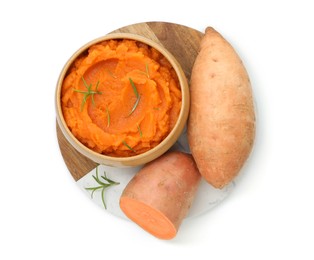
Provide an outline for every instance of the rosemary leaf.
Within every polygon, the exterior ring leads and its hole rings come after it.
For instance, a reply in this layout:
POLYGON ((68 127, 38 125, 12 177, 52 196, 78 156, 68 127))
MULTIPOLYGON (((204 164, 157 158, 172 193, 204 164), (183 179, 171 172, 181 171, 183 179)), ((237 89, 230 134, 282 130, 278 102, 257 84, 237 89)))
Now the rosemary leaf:
POLYGON ((150 79, 149 71, 149 67, 147 62, 145 66, 146 74, 147 78, 150 79))
POLYGON ((103 186, 96 186, 98 187, 84 188, 87 190, 91 190, 92 191, 91 196, 92 199, 93 197, 93 195, 96 190, 103 188, 103 186))
POLYGON ((106 107, 107 121, 107 127, 111 126, 110 125, 110 115, 108 107, 106 107))
POLYGON ((141 129, 139 125, 137 125, 138 131, 140 135, 141 138, 143 135, 141 129))
POLYGON ((88 85, 83 76, 81 78, 85 87, 89 90, 91 86, 92 85, 88 85))
POLYGON ((101 192, 101 196, 103 205, 104 205, 105 209, 107 208, 105 201, 105 197, 104 199, 105 195, 105 188, 103 188, 101 192))
POLYGON ((93 195, 96 190, 95 188, 94 191, 93 189, 91 193, 91 197, 93 200, 93 195))
POLYGON ((111 70, 107 69, 106 70, 110 76, 114 78, 115 79, 117 79, 117 76, 115 75, 114 74, 111 70))
POLYGON ((96 167, 96 179, 98 180, 99 179, 98 174, 98 167, 96 167))
POLYGON ((135 152, 135 150, 127 144, 125 140, 122 140, 122 143, 130 150, 134 152, 135 152))
POLYGON ((144 74, 149 80, 150 78, 149 71, 149 67, 147 62, 145 65, 145 71, 139 71, 139 73, 144 74))
MULTIPOLYGON (((97 81, 95 89, 97 91, 95 93, 92 91, 90 91, 91 94, 92 104, 95 105, 94 96, 94 94, 97 94, 98 91, 99 81, 97 81)), ((90 87, 92 86, 91 84, 90 87)), ((100 93, 101 95, 101 92, 100 93)))
POLYGON ((84 188, 87 190, 96 190, 101 188, 104 186, 95 186, 97 187, 92 187, 84 188))
POLYGON ((108 185, 103 182, 98 179, 100 178, 96 178, 93 174, 92 176, 96 182, 100 185, 104 186, 106 185, 108 185))
POLYGON ((130 116, 135 110, 138 105, 139 101, 140 101, 140 97, 138 97, 133 107, 128 116, 130 116))
POLYGON ((135 85, 135 84, 131 78, 129 78, 130 83, 133 89, 134 93, 136 97, 136 102, 134 104, 132 109, 128 115, 129 116, 134 112, 137 107, 140 100, 140 96, 135 85))
POLYGON ((106 177, 106 174, 103 174, 105 175, 100 177, 102 178, 111 184, 114 184, 115 182, 111 180, 106 177))

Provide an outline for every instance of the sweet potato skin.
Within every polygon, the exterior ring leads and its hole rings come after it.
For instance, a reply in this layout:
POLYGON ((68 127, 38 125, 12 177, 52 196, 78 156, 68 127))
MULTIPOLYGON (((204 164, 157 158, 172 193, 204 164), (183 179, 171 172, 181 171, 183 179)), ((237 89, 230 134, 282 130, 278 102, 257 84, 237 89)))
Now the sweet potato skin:
POLYGON ((120 206, 123 212, 129 217, 128 210, 123 203, 123 198, 129 198, 141 202, 159 212, 163 214, 168 219, 175 229, 175 232, 171 235, 167 234, 163 234, 163 231, 153 231, 148 230, 141 225, 141 219, 131 219, 158 238, 165 239, 170 239, 175 236, 184 218, 187 214, 195 196, 201 178, 192 155, 177 151, 175 152, 169 152, 143 167, 134 177, 125 188, 121 196, 120 202, 120 206))
POLYGON ((217 188, 222 188, 233 180, 238 174, 251 152, 253 146, 255 135, 255 114, 253 100, 252 90, 248 74, 240 58, 232 46, 216 31, 212 28, 208 27, 201 42, 199 53, 195 61, 192 72, 190 85, 191 97, 191 103, 190 114, 188 124, 188 140, 192 154, 200 172, 207 182, 217 188))

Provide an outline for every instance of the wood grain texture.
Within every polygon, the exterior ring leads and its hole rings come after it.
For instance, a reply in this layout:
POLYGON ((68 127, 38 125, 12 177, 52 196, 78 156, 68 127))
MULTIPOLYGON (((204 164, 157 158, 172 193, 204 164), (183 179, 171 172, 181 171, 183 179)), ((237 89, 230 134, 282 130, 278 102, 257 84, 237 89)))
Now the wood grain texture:
MULTIPOLYGON (((110 33, 131 33, 140 35, 150 39, 164 46, 177 60, 180 64, 189 82, 190 81, 191 71, 198 52, 200 43, 203 33, 183 25, 163 22, 147 22, 145 23, 140 23, 126 26, 113 31, 110 33)), ((57 126, 57 136, 61 153, 68 169, 76 182, 97 166, 98 165, 75 150, 64 137, 58 125, 57 126)))
POLYGON ((86 157, 73 148, 73 146, 67 141, 57 123, 57 133, 58 141, 61 153, 68 169, 76 182, 78 180, 93 169, 97 166, 97 164, 86 157))

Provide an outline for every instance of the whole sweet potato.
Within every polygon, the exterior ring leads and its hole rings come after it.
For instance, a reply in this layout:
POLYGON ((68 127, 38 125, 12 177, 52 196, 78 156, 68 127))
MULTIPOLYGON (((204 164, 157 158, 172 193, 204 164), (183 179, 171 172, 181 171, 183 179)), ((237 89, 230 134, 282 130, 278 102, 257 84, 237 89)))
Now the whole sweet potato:
POLYGON ((228 184, 237 175, 250 154, 255 136, 255 115, 251 85, 247 72, 240 58, 232 46, 216 31, 212 28, 208 27, 201 42, 199 53, 194 64, 191 76, 191 102, 190 115, 188 123, 188 139, 191 151, 201 174, 210 184, 217 188, 221 188, 228 184))

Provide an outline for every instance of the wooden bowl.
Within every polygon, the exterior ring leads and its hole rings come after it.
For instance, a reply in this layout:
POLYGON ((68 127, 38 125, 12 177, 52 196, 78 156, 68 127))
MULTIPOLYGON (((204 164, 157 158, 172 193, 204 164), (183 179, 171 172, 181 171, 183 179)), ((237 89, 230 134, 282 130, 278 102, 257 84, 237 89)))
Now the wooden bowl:
POLYGON ((171 53, 170 53, 162 46, 151 40, 139 35, 127 33, 113 33, 108 35, 98 38, 84 45, 72 55, 66 63, 61 72, 57 82, 55 97, 55 102, 57 122, 63 134, 70 144, 79 152, 96 163, 117 167, 125 167, 142 165, 151 161, 162 155, 164 153, 175 143, 181 134, 185 126, 188 117, 190 105, 190 99, 188 83, 184 73, 180 65, 171 53), (76 59, 93 45, 111 39, 129 39, 144 43, 158 50, 170 63, 175 71, 176 71, 181 89, 182 98, 181 109, 178 118, 174 127, 167 137, 156 146, 146 152, 136 155, 128 157, 113 157, 98 153, 92 150, 80 142, 71 132, 66 123, 62 112, 61 103, 61 89, 64 80, 70 67, 76 59))

